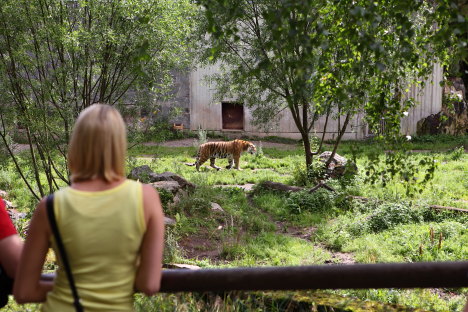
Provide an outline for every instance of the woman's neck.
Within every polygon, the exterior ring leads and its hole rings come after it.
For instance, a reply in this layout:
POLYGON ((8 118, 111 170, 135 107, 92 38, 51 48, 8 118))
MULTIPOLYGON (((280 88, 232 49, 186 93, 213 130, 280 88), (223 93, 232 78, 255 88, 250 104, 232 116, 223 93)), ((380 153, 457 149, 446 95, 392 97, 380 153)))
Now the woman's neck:
POLYGON ((121 184, 125 181, 125 180, 124 176, 118 180, 113 181, 109 182, 106 181, 101 178, 97 178, 89 180, 76 182, 72 182, 71 187, 74 189, 82 191, 102 191, 106 190, 111 189, 121 184))

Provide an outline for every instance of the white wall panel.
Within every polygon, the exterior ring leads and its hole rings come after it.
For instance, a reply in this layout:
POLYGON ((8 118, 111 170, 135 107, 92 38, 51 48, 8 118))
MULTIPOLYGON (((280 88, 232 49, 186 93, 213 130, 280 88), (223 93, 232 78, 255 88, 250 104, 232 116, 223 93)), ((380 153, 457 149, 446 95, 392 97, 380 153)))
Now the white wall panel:
MULTIPOLYGON (((219 70, 218 66, 197 69, 190 74, 190 105, 191 119, 190 130, 196 130, 199 126, 206 130, 222 130, 222 120, 221 107, 220 103, 215 103, 213 99, 214 93, 214 86, 209 86, 205 80, 205 76, 215 73, 219 70)), ((435 64, 433 74, 428 79, 423 87, 416 86, 412 87, 406 96, 415 98, 417 105, 409 110, 408 115, 402 119, 401 130, 402 134, 409 135, 414 135, 416 132, 416 125, 418 121, 432 114, 436 114, 441 110, 442 104, 442 88, 439 82, 443 80, 443 75, 442 68, 439 64, 435 64)), ((286 110, 282 113, 282 117, 278 125, 274 125, 269 129, 267 134, 262 128, 255 127, 251 124, 252 116, 250 111, 245 106, 244 111, 244 129, 247 134, 260 136, 269 135, 274 135, 295 138, 301 138, 290 112, 286 110)), ((353 117, 344 136, 345 139, 363 139, 367 134, 367 127, 366 127, 363 114, 360 113, 353 117)), ((330 118, 328 124, 326 138, 331 139, 337 137, 338 127, 338 120, 330 118)), ((321 136, 321 132, 325 121, 325 116, 316 121, 317 130, 316 134, 321 136)), ((341 119, 341 124, 344 120, 344 115, 341 119)))

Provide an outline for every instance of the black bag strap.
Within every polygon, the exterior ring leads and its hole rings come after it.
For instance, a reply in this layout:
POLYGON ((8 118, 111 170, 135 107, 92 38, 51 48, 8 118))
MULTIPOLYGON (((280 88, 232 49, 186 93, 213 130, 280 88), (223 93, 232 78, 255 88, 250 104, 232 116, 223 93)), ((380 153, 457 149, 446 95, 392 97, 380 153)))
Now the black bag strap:
POLYGON ((59 251, 70 286, 72 293, 74 301, 73 303, 77 312, 83 312, 84 310, 80 300, 69 263, 65 248, 64 246, 58 229, 54 211, 54 204, 53 206, 54 195, 52 194, 46 197, 46 205, 48 218, 50 225, 52 231, 59 251))
POLYGON ((0 264, 0 309, 7 305, 8 304, 9 296, 12 292, 13 283, 13 279, 9 277, 3 267, 0 264))

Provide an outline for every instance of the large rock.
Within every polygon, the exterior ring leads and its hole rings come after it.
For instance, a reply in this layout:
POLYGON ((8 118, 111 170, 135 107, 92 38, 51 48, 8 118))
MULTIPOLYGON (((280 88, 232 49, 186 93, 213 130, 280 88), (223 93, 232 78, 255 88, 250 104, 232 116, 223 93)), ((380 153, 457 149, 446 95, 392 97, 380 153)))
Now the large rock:
POLYGON ((462 135, 468 134, 468 105, 464 96, 465 92, 465 87, 463 83, 460 79, 452 79, 452 82, 444 87, 444 94, 442 110, 436 114, 432 114, 422 119, 417 122, 417 135, 434 135, 439 134, 462 135))
POLYGON ((150 182, 167 181, 175 181, 179 183, 180 187, 184 189, 187 188, 195 188, 195 185, 182 177, 174 173, 170 172, 163 172, 165 173, 158 174, 154 173, 150 175, 150 182))
MULTIPOLYGON (((339 155, 336 152, 330 163, 326 169, 327 171, 327 175, 332 178, 338 178, 343 176, 348 171, 353 170, 353 172, 357 172, 357 167, 354 163, 350 162, 344 157, 339 155)), ((319 155, 319 160, 325 163, 330 157, 332 153, 331 151, 326 151, 319 155)))
POLYGON ((221 206, 217 203, 211 202, 211 210, 216 212, 220 212, 224 213, 225 212, 221 206))
POLYGON ((418 121, 417 124, 417 135, 432 135, 441 134, 460 135, 464 135, 468 133, 468 112, 467 105, 463 102, 459 102, 455 103, 452 103, 452 110, 445 108, 440 112, 436 114, 432 114, 425 118, 418 121))
MULTIPOLYGON (((143 183, 147 183, 164 182, 174 182, 178 183, 178 189, 192 189, 196 186, 182 177, 174 173, 170 172, 165 172, 160 174, 154 173, 148 165, 144 165, 132 169, 128 177, 128 178, 139 181, 143 183)), ((163 184, 165 183, 160 183, 160 188, 172 188, 173 183, 163 184)))
POLYGON ((154 173, 148 165, 144 165, 132 169, 129 175, 128 174, 128 178, 139 181, 143 183, 148 183, 152 182, 150 180, 151 174, 155 174, 154 173))
POLYGON ((150 183, 152 186, 158 190, 164 190, 174 194, 176 194, 180 188, 180 186, 178 182, 176 181, 157 181, 159 182, 150 183))

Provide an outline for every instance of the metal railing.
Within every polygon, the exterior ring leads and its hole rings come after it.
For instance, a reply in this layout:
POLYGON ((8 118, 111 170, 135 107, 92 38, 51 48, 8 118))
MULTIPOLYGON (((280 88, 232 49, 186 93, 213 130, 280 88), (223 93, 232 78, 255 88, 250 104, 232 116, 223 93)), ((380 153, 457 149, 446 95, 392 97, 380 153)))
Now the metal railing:
POLYGON ((289 290, 322 289, 354 289, 377 288, 439 288, 443 287, 452 288, 468 287, 468 261, 461 262, 432 262, 410 263, 335 265, 301 266, 287 267, 264 267, 190 270, 186 269, 163 270, 160 292, 170 293, 175 292, 204 292, 209 291, 256 290, 289 290))
MULTIPOLYGON (((468 260, 458 262, 429 262, 407 263, 369 264, 337 265, 296 266, 284 267, 261 267, 214 269, 175 269, 163 270, 160 292, 166 293, 185 292, 231 291, 238 290, 250 291, 269 290, 303 290, 326 289, 357 289, 380 288, 459 288, 468 287, 468 260)), ((43 274, 41 279, 48 280, 54 279, 54 274, 43 274)))

